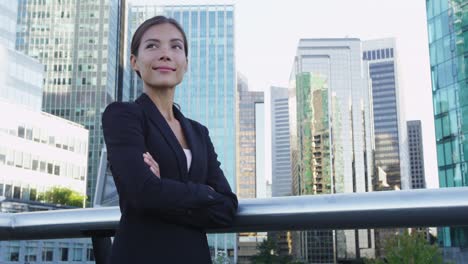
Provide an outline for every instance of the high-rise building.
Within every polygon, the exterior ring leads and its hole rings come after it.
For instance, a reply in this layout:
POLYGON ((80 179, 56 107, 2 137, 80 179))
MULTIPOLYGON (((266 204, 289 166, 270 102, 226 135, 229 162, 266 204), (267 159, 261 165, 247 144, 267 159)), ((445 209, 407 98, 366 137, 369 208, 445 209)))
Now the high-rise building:
MULTIPOLYGON (((295 195, 313 195, 337 193, 353 193, 372 191, 373 164, 373 143, 371 101, 370 96, 370 82, 367 69, 361 60, 361 40, 347 38, 345 39, 300 39, 291 75, 290 98, 291 145, 292 157, 293 190, 295 195)), ((374 245, 372 230, 339 230, 335 231, 319 230, 296 232, 293 241, 294 253, 296 257, 310 263, 330 263, 362 257, 373 257, 374 245)))
MULTIPOLYGON (((272 191, 272 197, 288 196, 292 196, 292 182, 291 165, 289 115, 289 105, 288 88, 278 87, 271 86, 270 89, 270 98, 271 132, 271 165, 272 181, 271 185, 272 191)), ((276 242, 276 245, 278 250, 277 254, 281 256, 292 255, 292 243, 291 232, 286 230, 276 231, 268 232, 268 238, 276 242)))
MULTIPOLYGON (((362 45, 363 49, 362 55, 362 59, 367 62, 372 85, 373 128, 375 137, 374 168, 375 177, 373 179, 373 191, 408 189, 409 187, 408 144, 406 126, 402 104, 403 96, 400 95, 398 69, 398 56, 394 37, 393 38, 381 39, 363 41, 362 45)), ((385 246, 386 241, 400 231, 399 229, 387 229, 375 229, 375 240, 376 256, 384 256, 385 246)))
POLYGON ((372 83, 372 99, 375 142, 375 154, 374 154, 376 174, 373 184, 374 191, 382 190, 409 189, 407 138, 405 119, 403 115, 402 105, 398 79, 397 50, 394 38, 363 41, 362 45, 363 49, 363 60, 367 62, 369 66, 369 73, 372 83))
POLYGON ((83 125, 89 130, 89 151, 87 195, 91 202, 93 199, 100 154, 103 144, 101 124, 101 114, 109 103, 118 99, 118 89, 126 90, 122 85, 122 54, 121 37, 123 33, 122 26, 125 3, 123 0, 95 1, 64 1, 25 0, 19 1, 18 9, 16 49, 40 61, 44 66, 45 73, 43 81, 44 87, 42 105, 43 111, 83 125))
MULTIPOLYGON (((468 59, 467 55, 468 49, 468 6, 465 0, 427 0, 426 4, 430 58, 430 66, 432 82, 433 103, 435 127, 439 184, 441 188, 449 187, 468 186, 468 145, 467 141, 468 125, 468 59)), ((468 246, 468 227, 445 227, 438 229, 438 238, 440 246, 444 247, 447 253, 451 249, 464 251, 465 258, 468 254, 465 250, 468 246)))
POLYGON ((291 168, 290 145, 289 117, 288 88, 276 87, 270 87, 270 94, 271 118, 271 126, 272 140, 271 144, 272 148, 272 196, 275 197, 292 195, 292 181, 291 168))
POLYGON ((44 67, 38 61, 23 54, 15 50, 17 7, 17 1, 1 1, 0 6, 0 56, 3 62, 0 66, 0 99, 37 111, 41 111, 42 95, 42 83, 44 67))
POLYGON ((421 189, 426 188, 426 184, 425 177, 423 147, 421 120, 413 120, 411 121, 407 121, 408 141, 409 147, 410 169, 410 189, 421 189))
POLYGON ((4 1, 0 2, 0 18, 2 19, 0 25, 0 45, 5 47, 9 49, 14 49, 16 36, 16 28, 17 10, 18 0, 14 1, 4 1))
POLYGON ((236 170, 237 194, 239 198, 259 198, 258 192, 260 191, 257 185, 264 185, 263 191, 266 187, 266 182, 257 182, 257 152, 264 150, 256 148, 257 142, 257 136, 264 138, 263 134, 257 135, 257 128, 256 124, 258 120, 256 118, 258 112, 256 108, 259 106, 263 107, 264 99, 264 93, 260 91, 249 91, 246 78, 238 73, 237 91, 238 95, 236 107, 237 116, 236 139, 237 137, 236 161, 237 159, 236 170))
MULTIPOLYGON (((264 163, 260 160, 264 158, 264 126, 264 93, 260 91, 249 91, 247 79, 242 74, 238 73, 237 80, 236 127, 236 146, 236 178, 237 186, 236 186, 238 198, 265 198, 266 194, 266 185, 264 169, 264 163)), ((238 263, 251 263, 252 256, 257 255, 258 251, 257 247, 266 237, 266 233, 249 232, 251 233, 239 233, 238 240, 238 263)))

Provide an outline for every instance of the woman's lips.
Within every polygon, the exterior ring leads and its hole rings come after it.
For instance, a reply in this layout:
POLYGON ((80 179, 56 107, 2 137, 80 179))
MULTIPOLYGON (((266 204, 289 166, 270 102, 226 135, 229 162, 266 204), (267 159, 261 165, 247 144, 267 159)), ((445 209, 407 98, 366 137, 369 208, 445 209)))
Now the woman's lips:
POLYGON ((165 66, 162 66, 158 67, 153 67, 153 70, 162 71, 175 71, 176 69, 169 67, 165 66))

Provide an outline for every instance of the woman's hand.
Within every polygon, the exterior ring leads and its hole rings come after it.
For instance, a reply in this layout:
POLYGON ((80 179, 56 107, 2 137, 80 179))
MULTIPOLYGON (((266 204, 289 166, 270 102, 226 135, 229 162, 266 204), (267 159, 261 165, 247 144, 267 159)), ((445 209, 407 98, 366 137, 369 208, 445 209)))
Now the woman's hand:
POLYGON ((160 172, 158 163, 157 163, 149 153, 150 152, 145 152, 147 153, 143 153, 143 157, 145 162, 150 168, 151 171, 159 178, 160 178, 160 172))

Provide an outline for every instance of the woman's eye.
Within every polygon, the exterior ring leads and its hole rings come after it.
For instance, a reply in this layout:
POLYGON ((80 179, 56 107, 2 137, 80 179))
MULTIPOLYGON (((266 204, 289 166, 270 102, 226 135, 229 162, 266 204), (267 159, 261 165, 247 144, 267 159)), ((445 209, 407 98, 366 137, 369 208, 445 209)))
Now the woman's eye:
POLYGON ((180 45, 174 45, 173 48, 182 50, 184 48, 180 45))
POLYGON ((157 45, 155 44, 149 44, 145 47, 148 49, 157 48, 157 45))

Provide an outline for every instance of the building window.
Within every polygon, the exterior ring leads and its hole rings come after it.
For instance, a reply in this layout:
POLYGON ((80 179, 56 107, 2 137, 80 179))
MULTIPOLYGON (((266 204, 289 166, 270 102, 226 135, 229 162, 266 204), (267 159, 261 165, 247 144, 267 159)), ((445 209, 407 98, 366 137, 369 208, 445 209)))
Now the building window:
POLYGON ((53 249, 54 243, 49 242, 45 242, 42 251, 42 261, 46 262, 51 261, 53 261, 53 249))
POLYGON ((18 262, 19 260, 19 249, 20 251, 19 242, 14 241, 16 242, 10 242, 10 243, 7 247, 7 252, 5 256, 5 260, 8 261, 13 261, 18 262))
POLYGON ((82 244, 75 244, 75 246, 73 250, 73 261, 82 261, 82 257, 83 251, 82 244))
POLYGON ((94 253, 92 248, 88 248, 87 250, 87 254, 86 261, 95 261, 94 253))
POLYGON ((60 169, 59 165, 55 165, 54 168, 54 174, 58 176, 60 175, 60 169))
POLYGON ((37 242, 26 242, 26 249, 24 257, 25 263, 31 262, 35 262, 37 259, 37 255, 36 251, 37 247, 37 242))
POLYGON ((47 163, 47 173, 49 174, 53 174, 53 164, 51 163, 47 163))
POLYGON ((22 198, 20 197, 21 193, 21 188, 19 186, 15 186, 14 189, 13 194, 13 198, 18 199, 22 198))
POLYGON ((61 243, 61 247, 59 249, 59 256, 60 254, 59 259, 61 261, 68 261, 68 254, 69 250, 67 246, 66 248, 66 245, 61 243))
POLYGON ((21 124, 18 128, 18 137, 24 138, 25 134, 25 127, 22 125, 21 124))
POLYGON ((46 162, 44 161, 40 161, 40 169, 39 167, 40 171, 41 172, 46 172, 46 162))

